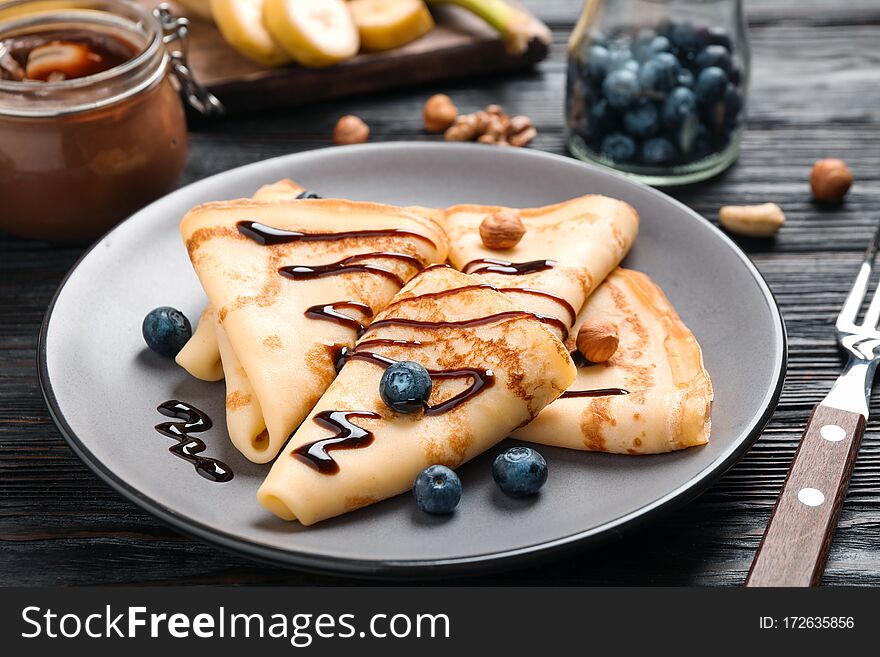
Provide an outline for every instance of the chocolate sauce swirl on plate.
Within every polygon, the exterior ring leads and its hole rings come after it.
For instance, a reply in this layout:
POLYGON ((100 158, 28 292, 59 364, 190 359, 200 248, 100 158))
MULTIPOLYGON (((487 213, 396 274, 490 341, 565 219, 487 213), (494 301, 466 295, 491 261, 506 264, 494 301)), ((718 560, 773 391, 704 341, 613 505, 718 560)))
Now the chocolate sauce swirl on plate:
POLYGON ((203 441, 188 434, 208 431, 212 426, 212 421, 204 412, 185 402, 170 400, 158 405, 157 410, 163 415, 181 420, 177 422, 167 422, 156 425, 155 430, 161 434, 179 441, 168 450, 173 454, 192 464, 200 476, 215 482, 225 482, 231 480, 234 475, 230 467, 221 461, 211 458, 199 456, 207 447, 203 441))

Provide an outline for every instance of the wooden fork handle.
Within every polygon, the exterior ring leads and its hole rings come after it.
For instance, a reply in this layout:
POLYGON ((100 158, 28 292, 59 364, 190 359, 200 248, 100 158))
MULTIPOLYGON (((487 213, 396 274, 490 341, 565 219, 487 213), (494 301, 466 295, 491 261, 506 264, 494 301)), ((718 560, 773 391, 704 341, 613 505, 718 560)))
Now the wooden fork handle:
POLYGON ((791 586, 815 586, 820 581, 853 466, 865 428, 865 417, 859 413, 836 409, 820 404, 814 408, 744 585, 752 587, 791 586))

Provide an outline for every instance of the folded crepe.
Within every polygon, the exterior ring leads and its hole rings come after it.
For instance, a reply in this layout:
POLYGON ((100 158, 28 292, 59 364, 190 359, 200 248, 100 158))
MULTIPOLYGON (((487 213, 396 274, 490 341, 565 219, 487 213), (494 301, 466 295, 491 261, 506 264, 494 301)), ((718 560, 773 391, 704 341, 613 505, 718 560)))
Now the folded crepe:
POLYGON ((443 222, 450 240, 449 261, 457 268, 467 273, 477 274, 506 293, 523 308, 558 318, 570 327, 588 296, 620 262, 630 249, 638 231, 639 218, 634 208, 621 201, 600 195, 587 195, 553 205, 530 209, 512 209, 495 206, 459 205, 445 210, 443 222), (480 225, 486 217, 503 210, 508 210, 519 216, 526 230, 520 242, 513 248, 501 251, 486 248, 480 235, 480 225))
POLYGON ((496 444, 517 427, 527 423, 574 381, 575 366, 553 330, 554 321, 517 308, 514 302, 478 278, 444 267, 431 267, 415 277, 375 319, 349 355, 342 370, 281 453, 258 492, 259 503, 281 518, 309 525, 407 491, 420 471, 433 463, 455 467, 496 444), (385 405, 379 395, 379 383, 386 365, 399 360, 418 361, 432 373, 433 389, 426 409, 412 414, 398 414, 385 405))
POLYGON ((577 328, 589 319, 616 323, 620 341, 617 351, 607 363, 593 364, 578 362, 577 377, 565 394, 542 411, 534 421, 512 433, 515 438, 538 443, 583 450, 631 454, 661 453, 707 443, 710 431, 710 414, 713 391, 709 376, 704 367, 699 344, 659 288, 644 274, 618 267, 589 298, 567 343, 567 348, 574 351, 577 328))
POLYGON ((261 463, 271 461, 333 379, 339 350, 353 346, 362 326, 391 300, 404 283, 425 266, 444 261, 449 250, 445 234, 437 222, 392 206, 336 200, 289 200, 289 195, 261 201, 245 200, 204 204, 190 211, 181 222, 181 234, 210 304, 194 336, 177 360, 193 373, 211 381, 219 377, 218 354, 227 383, 227 424, 232 442, 250 460, 261 463), (209 338, 211 322, 214 326, 214 339, 209 338))

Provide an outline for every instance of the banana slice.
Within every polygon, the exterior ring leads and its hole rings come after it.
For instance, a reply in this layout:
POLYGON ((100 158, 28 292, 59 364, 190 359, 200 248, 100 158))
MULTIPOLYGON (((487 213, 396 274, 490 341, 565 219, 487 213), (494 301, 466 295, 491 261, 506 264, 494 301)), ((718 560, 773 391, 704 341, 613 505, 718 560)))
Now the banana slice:
POLYGON ((264 66, 280 66, 290 62, 291 58, 274 40, 264 25, 262 17, 264 0, 211 0, 211 7, 215 22, 225 40, 242 55, 264 66))
POLYGON ((302 65, 316 68, 329 66, 357 54, 359 46, 359 36, 348 7, 342 0, 265 0, 263 15, 264 22, 270 33, 289 55, 302 65))
POLYGON ((392 49, 406 44, 422 36, 434 27, 434 21, 427 7, 422 0, 350 0, 349 7, 360 35, 361 44, 365 50, 379 51, 392 49))

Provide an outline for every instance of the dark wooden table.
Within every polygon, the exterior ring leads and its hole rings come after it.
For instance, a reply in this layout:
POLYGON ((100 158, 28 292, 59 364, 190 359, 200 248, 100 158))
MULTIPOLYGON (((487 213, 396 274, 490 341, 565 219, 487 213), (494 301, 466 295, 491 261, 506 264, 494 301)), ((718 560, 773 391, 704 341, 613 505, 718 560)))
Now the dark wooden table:
MULTIPOLYGON (((646 529, 606 546, 537 568, 475 580, 487 584, 592 584, 741 585, 810 410, 830 386, 840 362, 832 337, 832 322, 880 214, 880 5, 874 0, 754 0, 747 3, 754 63, 748 129, 738 164, 715 180, 673 193, 714 223, 721 204, 775 201, 784 208, 789 222, 774 241, 740 241, 773 288, 786 320, 790 341, 789 370, 781 402, 766 432, 749 454, 700 499, 646 529), (807 181, 813 160, 833 156, 847 160, 857 179, 844 207, 824 209, 811 201, 807 181)), ((316 584, 363 583, 264 566, 178 534, 127 502, 100 481, 71 453, 49 418, 37 382, 35 355, 38 329, 51 294, 83 249, 0 237, 0 585, 105 584, 145 583, 316 584)), ((552 57, 534 71, 501 78, 490 77, 317 105, 309 108, 198 125, 192 135, 190 161, 181 184, 267 157, 328 145, 334 121, 344 113, 357 113, 371 125, 373 142, 422 138, 420 107, 430 93, 445 91, 467 112, 496 101, 513 112, 531 115, 541 132, 533 148, 564 153, 562 109, 566 40, 582 4, 576 0, 534 0, 528 3, 555 31, 552 57)), ((877 397, 823 580, 827 584, 880 585, 880 401, 877 397)))

